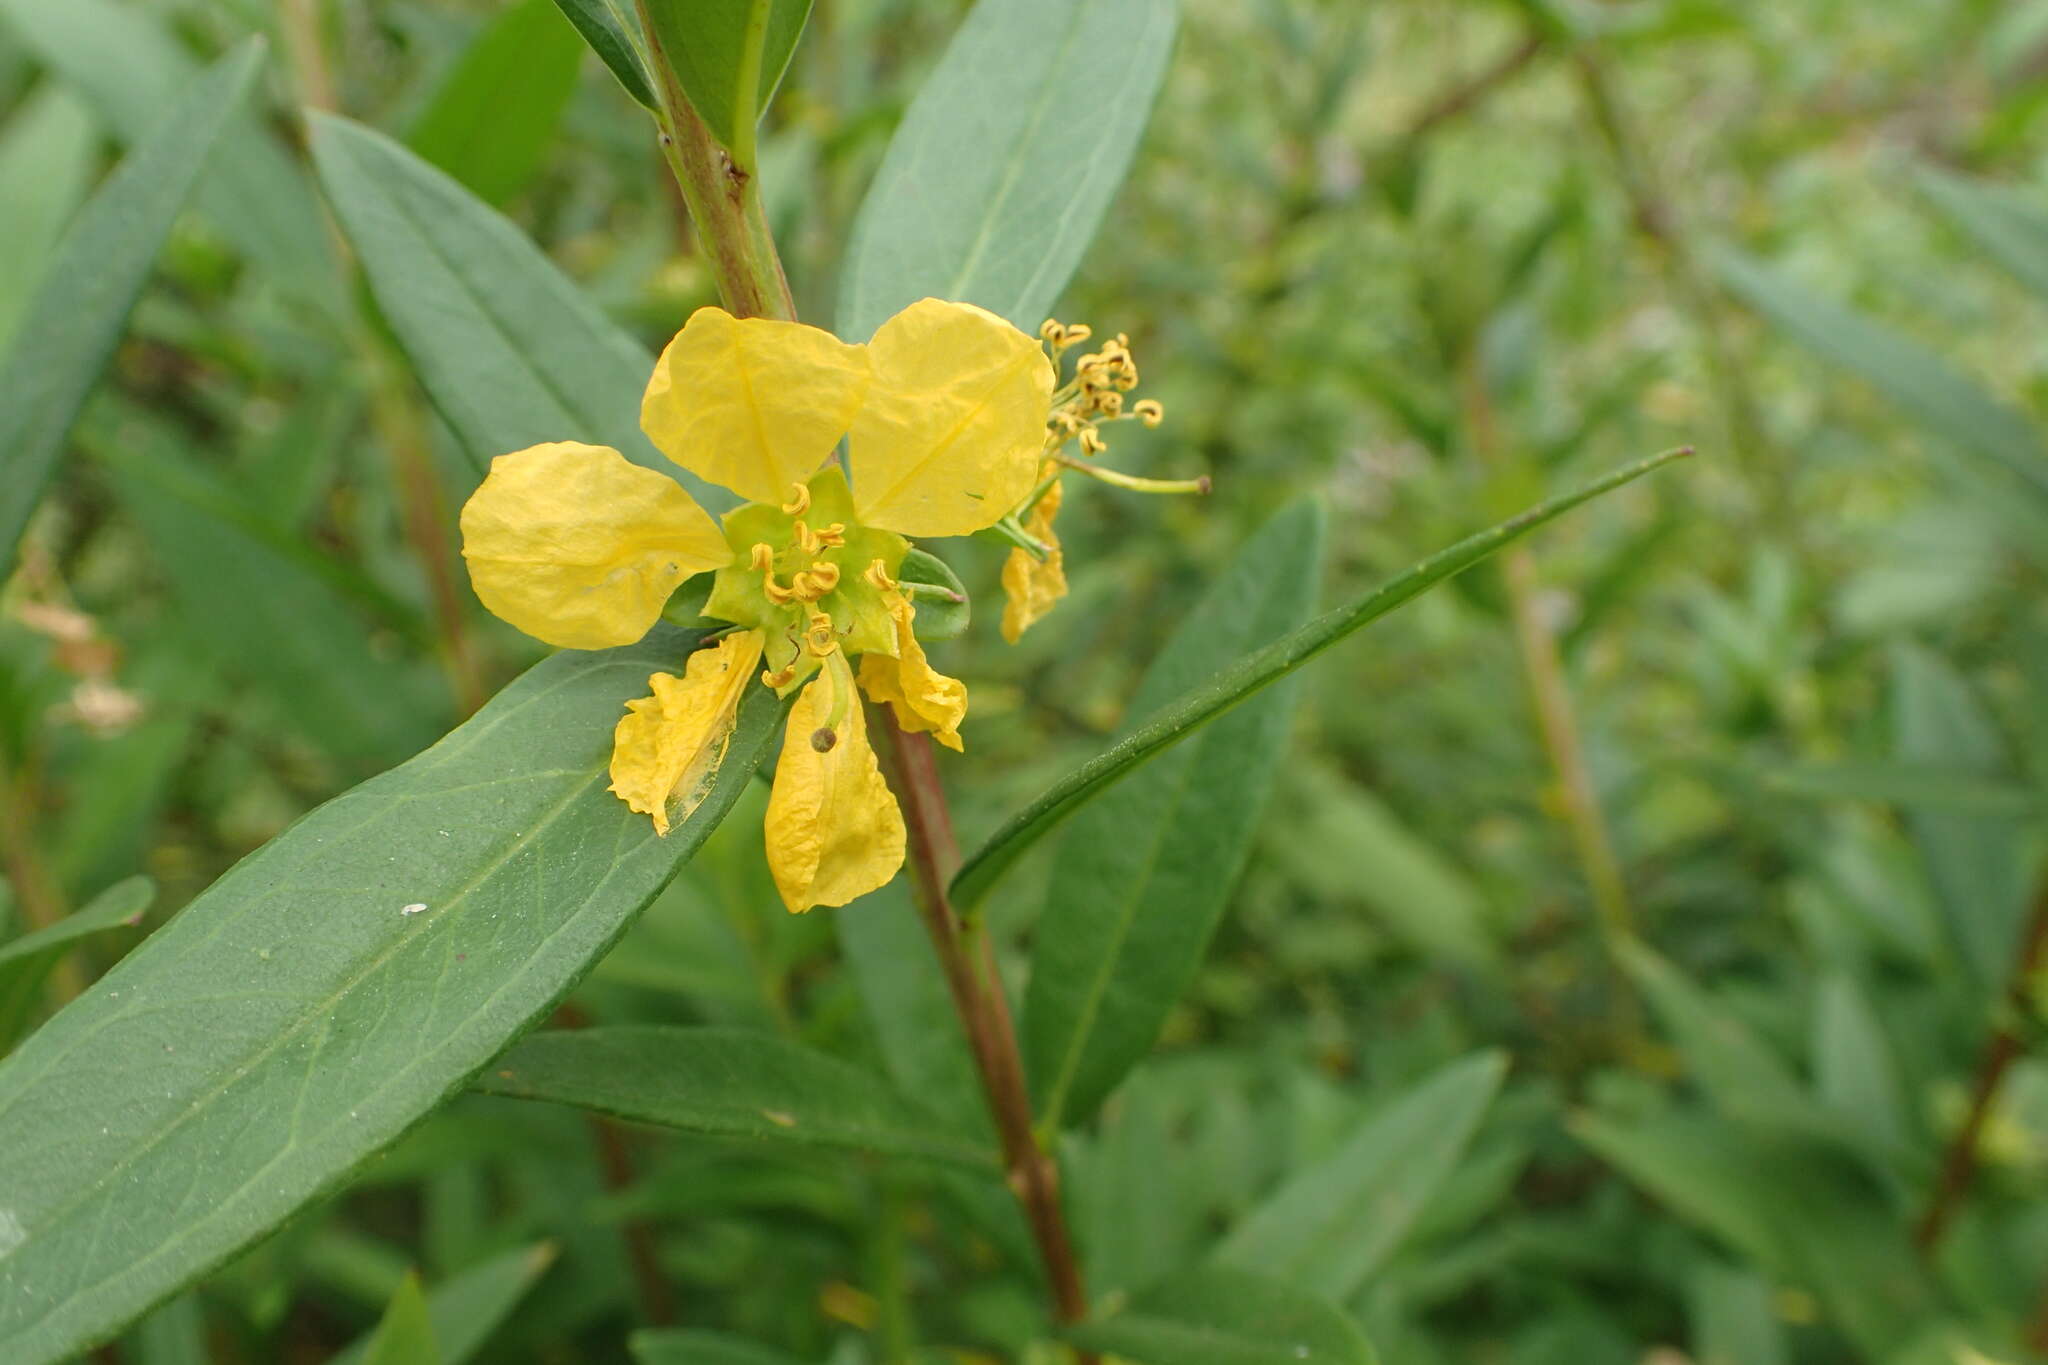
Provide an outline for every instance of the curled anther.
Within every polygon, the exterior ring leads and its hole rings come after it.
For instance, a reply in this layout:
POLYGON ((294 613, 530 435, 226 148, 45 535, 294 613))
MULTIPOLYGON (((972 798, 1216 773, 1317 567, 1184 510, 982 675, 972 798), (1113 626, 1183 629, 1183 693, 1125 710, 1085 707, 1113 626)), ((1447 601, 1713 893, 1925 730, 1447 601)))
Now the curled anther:
POLYGON ((871 561, 865 570, 863 576, 868 583, 880 590, 887 591, 895 590, 900 586, 898 581, 889 574, 884 560, 877 558, 871 561))
POLYGON ((834 591, 840 582, 841 570, 838 564, 823 560, 812 563, 806 575, 820 588, 820 595, 834 591))
POLYGON ((822 613, 812 613, 809 619, 804 638, 806 646, 813 655, 822 658, 828 657, 838 649, 838 637, 829 616, 822 613))
POLYGON ((761 572, 772 571, 775 555, 773 547, 764 542, 757 542, 750 549, 749 567, 754 571, 761 572))
POLYGON ((787 516, 799 517, 805 514, 811 506, 811 495, 807 485, 800 483, 792 485, 791 500, 780 507, 787 516))
POLYGON ((769 689, 779 689, 794 681, 797 674, 797 668, 794 662, 779 670, 763 670, 760 681, 769 689))
POLYGON ((1163 404, 1153 399, 1144 399, 1135 403, 1132 408, 1132 415, 1136 416, 1148 428, 1157 428, 1165 418, 1163 404))
POLYGON ((835 548, 845 545, 845 523, 835 522, 829 524, 815 533, 817 539, 823 548, 835 548))
POLYGON ((796 520, 793 527, 793 536, 798 546, 807 554, 814 555, 820 552, 824 547, 822 539, 802 520, 796 520))
POLYGON ((1092 424, 1083 428, 1080 433, 1080 449, 1083 455, 1091 457, 1103 453, 1108 447, 1097 429, 1092 424))

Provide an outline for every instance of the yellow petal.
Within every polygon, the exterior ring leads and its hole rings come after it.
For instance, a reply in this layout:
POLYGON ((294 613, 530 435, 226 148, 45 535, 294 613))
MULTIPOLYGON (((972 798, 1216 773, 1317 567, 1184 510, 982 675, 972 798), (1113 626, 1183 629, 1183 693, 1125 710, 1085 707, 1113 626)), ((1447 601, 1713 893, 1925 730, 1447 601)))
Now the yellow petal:
POLYGON ((1021 548, 1012 549, 1002 571, 1001 582, 1007 598, 1000 631, 1008 642, 1015 644, 1025 630, 1048 613, 1067 591, 1062 550, 1052 524, 1061 502, 1062 486, 1056 481, 1050 485, 1023 522, 1028 533, 1051 548, 1046 560, 1040 561, 1021 548))
POLYGON ((737 319, 717 307, 698 309, 660 355, 643 399, 642 427, 657 448, 686 469, 755 502, 780 504, 789 498, 792 485, 807 480, 824 463, 853 420, 870 385, 866 349, 844 343, 825 331, 793 322, 759 318, 737 319))
POLYGON ((803 689, 790 715, 765 819, 767 855, 773 877, 789 911, 801 912, 817 905, 840 906, 887 883, 903 863, 906 829, 895 799, 885 783, 867 737, 865 719, 858 697, 848 697, 836 728, 826 729, 840 687, 850 689, 851 679, 828 671, 803 689))
POLYGON ((762 654, 763 638, 759 632, 745 631, 726 636, 715 646, 690 655, 683 678, 660 672, 649 678, 653 695, 627 702, 628 715, 618 723, 610 768, 611 790, 636 812, 651 815, 657 833, 666 836, 672 821, 685 821, 704 797, 724 755, 747 682, 754 676, 762 654))
POLYGON ((723 566, 733 557, 714 521, 671 477, 633 464, 610 448, 559 441, 496 457, 485 480, 464 506, 460 519, 464 555, 477 596, 490 611, 528 634, 562 648, 596 649, 631 643, 646 635, 675 587, 694 573, 723 566))
POLYGON ((995 523, 1030 491, 1042 451, 1053 383, 1052 367, 1038 343, 993 314, 972 305, 924 299, 882 324, 868 346, 875 382, 849 433, 856 512, 861 522, 912 536, 964 535, 995 523))
POLYGON ((957 730, 967 711, 967 692, 963 683, 933 670, 913 632, 914 608, 901 592, 885 592, 881 598, 896 623, 897 658, 873 652, 862 655, 858 680, 871 698, 892 708, 896 722, 906 732, 932 732, 939 742, 958 752, 964 748, 957 730))

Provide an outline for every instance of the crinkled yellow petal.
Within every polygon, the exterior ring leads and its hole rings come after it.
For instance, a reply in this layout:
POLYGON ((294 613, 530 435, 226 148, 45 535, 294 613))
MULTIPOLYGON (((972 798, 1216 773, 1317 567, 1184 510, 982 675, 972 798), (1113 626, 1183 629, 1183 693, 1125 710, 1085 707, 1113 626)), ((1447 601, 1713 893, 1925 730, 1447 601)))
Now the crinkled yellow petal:
POLYGON ((1051 548, 1046 560, 1040 561, 1021 548, 1012 549, 1002 571, 1001 582, 1007 597, 1000 631, 1009 643, 1015 644, 1027 628, 1050 612, 1056 602, 1067 593, 1062 551, 1053 524, 1063 495, 1060 483, 1052 483, 1024 520, 1025 531, 1051 548))
POLYGON ((491 612, 530 635, 557 646, 592 650, 635 642, 647 633, 675 588, 693 573, 724 566, 733 556, 716 524, 673 478, 631 463, 611 448, 559 441, 500 456, 460 514, 463 549, 476 595, 491 612))
POLYGON ((899 809, 883 778, 866 733, 865 719, 858 697, 847 697, 836 729, 826 729, 840 687, 850 687, 850 679, 835 678, 830 670, 804 688, 791 712, 765 818, 766 849, 772 875, 789 911, 801 912, 818 905, 840 906, 887 883, 903 863, 906 829, 899 809))
POLYGON ((912 536, 964 535, 995 523, 1030 491, 1043 449, 1053 383, 1052 366, 1038 343, 997 316, 972 305, 924 299, 883 323, 868 346, 875 381, 850 431, 850 459, 857 517, 864 523, 912 536))
POLYGON ((758 631, 729 634, 714 647, 692 653, 682 678, 658 672, 649 679, 653 695, 627 702, 628 715, 618 723, 610 768, 611 790, 634 811, 651 816, 657 833, 666 836, 672 821, 685 821, 704 797, 722 761, 745 688, 758 669, 764 640, 758 631))
POLYGON ((931 732, 940 743, 958 752, 964 748, 957 730, 967 711, 967 692, 963 682, 934 671, 913 632, 914 608, 902 593, 884 592, 881 599, 896 623, 897 658, 873 652, 862 655, 858 681, 874 701, 891 706, 897 725, 907 732, 931 732))
POLYGON ((779 504, 789 499, 792 485, 806 481, 825 462, 855 417, 870 384, 866 348, 844 343, 825 331, 790 321, 756 318, 739 319, 714 306, 698 309, 660 355, 643 398, 642 427, 657 448, 681 466, 752 501, 779 504))

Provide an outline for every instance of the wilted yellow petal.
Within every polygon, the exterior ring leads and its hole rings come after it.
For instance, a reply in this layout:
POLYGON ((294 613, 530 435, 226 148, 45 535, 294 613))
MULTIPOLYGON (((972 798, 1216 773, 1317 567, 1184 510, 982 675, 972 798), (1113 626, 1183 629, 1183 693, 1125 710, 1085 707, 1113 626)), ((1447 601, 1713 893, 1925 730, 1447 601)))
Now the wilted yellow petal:
POLYGON ((830 669, 803 689, 790 715, 765 819, 767 857, 777 886, 790 912, 801 912, 817 905, 840 906, 887 883, 904 862, 905 827, 896 802, 882 776, 866 732, 865 718, 858 697, 846 696, 836 727, 826 728, 841 687, 851 691, 851 679, 830 669))
POLYGON ((627 702, 628 715, 616 727, 610 789, 635 812, 651 815, 657 833, 666 836, 672 821, 686 820, 702 800, 724 756, 745 687, 758 669, 764 638, 753 630, 726 635, 716 646, 691 654, 682 678, 657 672, 649 680, 654 695, 627 702))
POLYGON ((1012 549, 1002 571, 1001 582, 1007 598, 1000 631, 1008 642, 1015 644, 1025 630, 1048 613, 1068 591, 1063 566, 1063 553, 1052 525, 1062 498, 1061 483, 1052 483, 1023 521, 1026 531, 1051 549, 1042 562, 1021 548, 1012 549))
POLYGON ((656 447, 686 469, 755 502, 780 504, 822 465, 854 419, 870 383, 866 349, 844 343, 825 331, 793 322, 760 318, 738 319, 716 307, 697 309, 660 355, 642 401, 642 427, 656 447))
POLYGON ((907 732, 932 732, 939 742, 958 752, 964 748, 957 730, 967 711, 967 692, 963 683, 933 670, 913 632, 914 608, 901 592, 884 592, 881 598, 896 623, 897 658, 873 652, 861 656, 859 681, 870 697, 891 707, 897 724, 907 732))
POLYGON ((864 523, 912 536, 963 535, 995 523, 1030 491, 1043 448, 1053 382, 1052 367, 1038 343, 993 314, 972 305, 924 299, 882 324, 868 346, 875 382, 850 432, 850 458, 857 516, 864 523))
POLYGON ((463 552, 477 596, 490 611, 528 634, 554 645, 585 650, 634 643, 648 632, 674 588, 694 573, 723 566, 733 557, 714 521, 672 478, 631 463, 613 449, 570 442, 539 445, 494 459, 489 474, 461 510, 463 552))

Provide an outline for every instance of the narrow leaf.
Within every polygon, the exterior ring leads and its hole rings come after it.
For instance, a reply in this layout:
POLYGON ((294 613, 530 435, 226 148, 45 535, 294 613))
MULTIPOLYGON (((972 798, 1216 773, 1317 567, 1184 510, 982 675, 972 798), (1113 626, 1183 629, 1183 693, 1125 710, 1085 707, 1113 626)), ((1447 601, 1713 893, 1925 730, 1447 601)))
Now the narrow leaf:
POLYGON ((561 11, 630 96, 649 110, 657 108, 657 100, 649 80, 641 47, 637 39, 638 21, 621 10, 615 0, 554 0, 561 11))
POLYGON ((154 260, 212 148, 250 88, 260 60, 261 46, 252 41, 207 70, 159 120, 159 126, 104 183, 74 221, 22 318, 14 343, 0 366, 0 580, 11 572, 20 537, 51 476, 72 426, 113 352, 154 260))
POLYGON ((788 65, 809 14, 812 0, 648 0, 647 10, 661 49, 690 103, 719 142, 731 149, 743 142, 768 105, 788 65), (763 27, 754 39, 759 43, 756 78, 749 90, 742 74, 747 63, 750 25, 758 21, 763 27))
MULTIPOLYGON (((160 12, 111 0, 0 0, 0 19, 32 54, 83 95, 103 122, 130 147, 163 140, 167 113, 200 73, 201 65, 165 27, 160 12)), ((345 316, 346 306, 328 233, 307 177, 276 137, 237 96, 218 135, 224 151, 211 161, 194 197, 211 226, 264 271, 267 282, 333 317, 345 316)))
POLYGON ((409 1271, 402 1280, 364 1354, 364 1365, 445 1365, 417 1276, 409 1271))
POLYGON ((663 840, 606 790, 613 725, 654 669, 676 669, 696 637, 662 627, 638 646, 599 653, 563 652, 538 665, 425 754, 319 808, 235 868, 0 1065, 0 1192, 9 1244, 0 1258, 0 1359, 53 1361, 102 1340, 163 1296, 207 1273, 321 1196, 466 1082, 554 1004, 617 938, 727 811, 772 743, 782 709, 764 692, 745 705, 724 769, 697 813, 663 840))
POLYGON ((2048 300, 2048 209, 2012 189, 1979 181, 1929 165, 1916 168, 1915 179, 1930 201, 1993 260, 2036 293, 2048 300))
POLYGON ((415 153, 452 175, 483 200, 501 204, 525 186, 538 171, 576 83, 583 48, 552 0, 521 0, 487 25, 447 76, 415 124, 408 139, 415 153))
POLYGON ((147 876, 133 876, 106 889, 82 908, 51 925, 0 946, 0 1050, 11 1044, 22 1032, 35 1007, 47 975, 70 949, 87 937, 119 928, 137 926, 157 894, 154 883, 147 876))
MULTIPOLYGON (((1284 685, 1231 714, 1088 806, 1064 835, 1036 933, 1022 1031, 1040 1121, 1049 1127, 1084 1119, 1151 1047, 1172 1008, 1192 979, 1243 868, 1284 748, 1294 696, 1284 685)), ((1130 707, 1132 719, 1140 722, 1252 651, 1297 627, 1313 610, 1323 530, 1321 507, 1306 500, 1279 514, 1243 547, 1235 563, 1184 620, 1142 679, 1130 707)))
POLYGON ((639 428, 640 402, 654 359, 584 296, 518 228, 449 177, 382 135, 345 119, 316 113, 311 120, 314 159, 323 184, 367 274, 374 297, 410 357, 427 394, 466 447, 480 477, 493 457, 545 441, 576 440, 611 446, 636 462, 676 477, 713 511, 728 509, 735 500, 659 456, 639 428))
POLYGON ((999 878, 1020 856, 1081 806, 1146 761, 1366 625, 1555 517, 1690 452, 1679 448, 1627 466, 1566 495, 1547 501, 1430 557, 1347 606, 1329 612, 1231 666, 1206 687, 1182 697, 1124 739, 1065 778, 1007 822, 965 862, 950 886, 956 904, 966 910, 979 905, 999 878))
POLYGON ((1293 1284, 1237 1270, 1209 1267, 1181 1274, 1138 1296, 1128 1307, 1067 1329, 1066 1339, 1076 1346, 1146 1365, 1371 1365, 1376 1356, 1358 1326, 1334 1305, 1293 1284))
POLYGON ((903 118, 858 213, 841 281, 837 312, 838 332, 849 340, 865 340, 882 321, 925 295, 974 302, 1034 333, 1072 276, 1126 174, 1167 68, 1177 22, 1175 0, 979 0, 903 118))
POLYGON ((624 1026, 537 1034, 523 1041, 479 1079, 478 1088, 488 1093, 576 1105, 622 1118, 706 1135, 781 1144, 806 1144, 945 1161, 986 1170, 995 1167, 994 1153, 979 1144, 948 1134, 902 1102, 881 1080, 835 1058, 769 1034, 740 1029, 657 1026, 624 1026))
MULTIPOLYGON (((443 1365, 459 1365, 475 1356, 556 1258, 556 1248, 551 1242, 510 1250, 454 1275, 426 1293, 425 1310, 443 1365)), ((364 1365, 373 1342, 367 1338, 336 1355, 328 1365, 364 1365)))
POLYGON ((1401 1244, 1437 1187, 1451 1173, 1506 1073, 1504 1057, 1488 1051, 1451 1064, 1377 1110, 1329 1157, 1296 1173, 1229 1232, 1214 1254, 1217 1263, 1283 1276, 1290 1283, 1347 1301, 1401 1244))
POLYGON ((13 338, 17 323, 60 240, 64 228, 87 193, 97 157, 98 134, 90 115, 65 89, 51 82, 35 91, 12 112, 0 134, 0 200, 9 210, 0 220, 0 348, 13 338))
POLYGON ((2029 420, 1957 373, 1929 349, 1871 319, 1805 289, 1782 272, 1728 249, 1714 255, 1722 281, 1738 296, 1802 345, 1858 374, 1936 435, 2039 498, 2048 499, 2048 459, 2029 420))
MULTIPOLYGON (((1924 858, 1951 943, 1984 987, 1995 990, 2008 976, 2025 916, 2030 875, 2029 832, 2034 823, 2023 815, 1969 810, 1934 800, 1923 802, 1909 797, 1902 802, 1909 829, 1924 858)), ((1894 758, 1907 765, 1944 768, 1961 778, 2001 784, 2012 781, 2012 767, 1998 726, 1971 686, 1946 660, 1923 648, 1901 644, 1892 651, 1891 703, 1894 758)))

